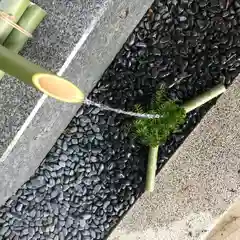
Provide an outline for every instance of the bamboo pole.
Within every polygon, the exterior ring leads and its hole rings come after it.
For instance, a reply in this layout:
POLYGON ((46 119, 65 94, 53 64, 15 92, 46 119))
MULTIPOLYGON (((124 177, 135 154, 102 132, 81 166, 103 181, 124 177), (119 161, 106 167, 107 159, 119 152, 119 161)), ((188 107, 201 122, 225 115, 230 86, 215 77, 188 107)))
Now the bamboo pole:
POLYGON ((156 147, 150 147, 149 151, 148 162, 147 172, 146 179, 146 183, 145 190, 149 192, 153 192, 155 183, 155 178, 157 167, 158 152, 159 146, 154 146, 156 147))
POLYGON ((182 106, 185 110, 186 113, 190 112, 195 109, 201 106, 207 102, 218 96, 226 91, 226 89, 224 85, 220 84, 218 85, 217 85, 208 91, 202 94, 201 94, 192 100, 188 101, 182 105, 182 106))
MULTIPOLYGON (((44 18, 46 16, 46 12, 38 6, 34 4, 31 4, 24 13, 20 19, 18 23, 18 25, 30 33, 33 33, 34 31, 38 26, 44 18)), ((13 29, 12 31, 6 40, 3 45, 10 50, 17 53, 21 50, 29 38, 24 34, 16 29, 13 29)))
POLYGON ((84 99, 84 93, 73 84, 70 82, 62 78, 55 75, 41 67, 37 65, 32 63, 19 55, 0 45, 0 69, 5 72, 17 78, 25 83, 34 87, 46 94, 52 97, 61 101, 73 103, 82 103, 84 99))
MULTIPOLYGON (((18 23, 18 25, 30 33, 33 33, 34 31, 46 15, 46 12, 38 6, 34 4, 31 4, 24 13, 20 19, 18 23)), ((21 32, 17 29, 13 29, 9 36, 7 38, 3 45, 5 47, 14 52, 18 53, 23 47, 29 38, 28 36, 21 32)), ((2 79, 5 73, 2 71, 0 71, 0 80, 2 79)))
MULTIPOLYGON (((207 102, 218 96, 226 91, 225 85, 219 84, 208 91, 198 96, 192 100, 188 101, 182 105, 186 113, 187 113, 201 106, 207 102)), ((153 192, 155 183, 155 179, 157 166, 158 150, 159 146, 150 146, 149 149, 148 162, 146 179, 146 183, 145 190, 149 192, 153 192)))
MULTIPOLYGON (((19 21, 20 17, 22 16, 24 12, 27 8, 29 6, 30 2, 29 0, 2 0, 0 3, 0 9, 5 13, 12 15, 13 17, 12 21, 15 23, 19 21)), ((0 21, 0 44, 3 44, 6 39, 12 30, 13 28, 7 21, 1 18, 0 21)))

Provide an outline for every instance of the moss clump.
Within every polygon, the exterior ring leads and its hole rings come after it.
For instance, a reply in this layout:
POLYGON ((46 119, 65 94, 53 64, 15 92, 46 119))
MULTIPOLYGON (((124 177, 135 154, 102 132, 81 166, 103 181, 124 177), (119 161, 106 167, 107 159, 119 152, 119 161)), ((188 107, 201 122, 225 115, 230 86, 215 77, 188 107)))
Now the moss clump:
MULTIPOLYGON (((186 116, 186 113, 184 109, 176 104, 175 102, 170 100, 166 98, 161 89, 159 92, 158 90, 154 99, 150 105, 150 110, 146 113, 153 114, 158 114, 162 117, 158 118, 150 119, 145 118, 137 119, 134 122, 135 131, 137 135, 141 140, 144 144, 152 147, 156 147, 160 144, 165 142, 170 134, 179 127, 179 125, 183 124, 186 116)), ((136 106, 136 110, 141 113, 145 113, 140 105, 136 106)))

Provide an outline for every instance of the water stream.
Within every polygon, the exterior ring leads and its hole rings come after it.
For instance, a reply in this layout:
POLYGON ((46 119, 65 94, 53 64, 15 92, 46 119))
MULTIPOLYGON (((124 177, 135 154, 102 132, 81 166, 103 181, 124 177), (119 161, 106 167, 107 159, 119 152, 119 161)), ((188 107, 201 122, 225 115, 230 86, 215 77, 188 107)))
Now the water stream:
POLYGON ((134 112, 130 111, 125 111, 121 109, 112 108, 103 104, 99 103, 97 103, 88 99, 86 99, 85 98, 84 103, 89 106, 94 106, 102 110, 115 112, 119 114, 122 114, 134 117, 141 118, 149 118, 147 119, 160 118, 161 116, 162 115, 155 114, 139 113, 134 112))

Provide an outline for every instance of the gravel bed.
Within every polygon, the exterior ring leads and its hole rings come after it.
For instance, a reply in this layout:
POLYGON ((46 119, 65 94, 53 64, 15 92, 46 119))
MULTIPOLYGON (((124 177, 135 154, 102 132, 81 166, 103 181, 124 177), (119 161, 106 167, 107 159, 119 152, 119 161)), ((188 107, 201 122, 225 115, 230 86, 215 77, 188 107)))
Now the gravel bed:
MULTIPOLYGON (((141 194, 144 186, 147 155, 147 148, 139 143, 133 136, 131 132, 131 118, 109 112, 100 111, 98 108, 86 106, 80 109, 67 128, 58 140, 35 173, 0 210, 0 239, 47 239, 62 240, 66 239, 86 240, 105 239, 113 228, 141 194)), ((131 110, 137 102, 146 106, 157 88, 164 85, 167 89, 169 97, 181 103, 190 98, 219 83, 229 85, 239 72, 240 62, 239 58, 240 48, 240 1, 224 0, 199 1, 183 0, 172 0, 162 1, 156 0, 129 38, 127 42, 90 95, 90 99, 115 107, 131 110)), ((160 147, 158 164, 160 169, 179 146, 214 102, 189 114, 185 124, 160 147)))

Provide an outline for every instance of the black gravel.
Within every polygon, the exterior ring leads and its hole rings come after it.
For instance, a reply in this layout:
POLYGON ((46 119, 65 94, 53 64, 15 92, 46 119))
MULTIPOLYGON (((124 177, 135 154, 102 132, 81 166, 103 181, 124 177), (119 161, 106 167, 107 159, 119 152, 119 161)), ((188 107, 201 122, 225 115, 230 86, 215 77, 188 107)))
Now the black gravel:
MULTIPOLYGON (((133 138, 130 127, 132 119, 113 113, 100 111, 96 108, 86 106, 80 109, 67 128, 58 140, 32 178, 21 187, 17 192, 0 210, 0 239, 50 239, 59 240, 68 239, 87 240, 104 239, 141 194, 144 186, 147 148, 133 138)), ((147 105, 156 89, 160 86, 166 86, 169 97, 180 103, 219 83, 229 85, 240 70, 240 1, 226 0, 203 0, 199 1, 187 0, 173 0, 157 1, 153 4, 95 88, 89 97, 93 100, 107 104, 113 107, 132 110, 136 103, 147 105)), ((165 144, 160 147, 159 158, 159 171, 214 102, 202 108, 190 113, 185 123, 178 132, 174 133, 165 144)))

